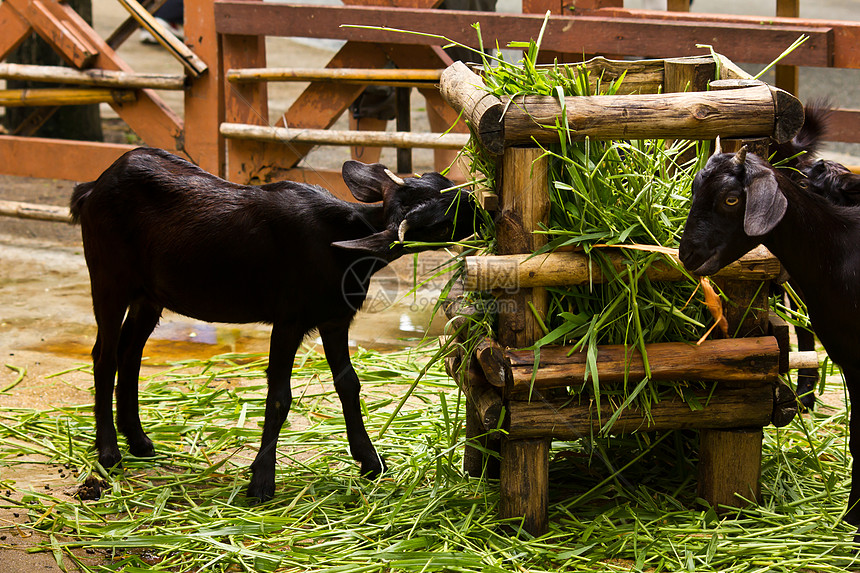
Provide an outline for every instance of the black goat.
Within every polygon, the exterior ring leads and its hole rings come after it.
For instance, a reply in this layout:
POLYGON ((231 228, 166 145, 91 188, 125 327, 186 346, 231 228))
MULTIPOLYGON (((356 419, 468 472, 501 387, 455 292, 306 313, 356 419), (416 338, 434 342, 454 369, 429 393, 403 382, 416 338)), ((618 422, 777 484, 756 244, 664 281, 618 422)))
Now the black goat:
MULTIPOLYGON (((769 150, 772 163, 790 168, 782 172, 801 187, 819 195, 838 205, 860 205, 860 176, 855 175, 843 166, 835 162, 821 159, 816 161, 814 157, 826 132, 832 106, 828 101, 822 100, 809 103, 805 107, 805 120, 801 129, 791 141, 780 144, 772 143, 769 150)), ((818 381, 818 368, 803 368, 798 371, 796 393, 803 409, 813 410, 815 402, 815 391, 818 381)), ((811 351, 815 349, 815 335, 809 328, 795 327, 798 349, 802 351, 811 351)), ((774 294, 783 294, 783 290, 774 284, 774 294)), ((793 299, 789 299, 790 306, 796 310, 797 306, 793 299)))
MULTIPOLYGON (((694 179, 692 204, 679 247, 679 256, 686 268, 696 275, 711 275, 761 243, 778 257, 805 298, 813 328, 832 360, 842 368, 850 399, 855 405, 860 403, 860 352, 860 254, 860 207, 835 205, 818 195, 802 189, 789 178, 758 157, 743 149, 736 154, 715 153, 694 179)), ((850 450, 853 457, 852 473, 856 478, 860 457, 860 410, 853 408, 850 422, 850 450)), ((860 481, 853 479, 845 520, 854 525, 860 524, 860 481)))
POLYGON ((453 184, 437 172, 402 180, 379 164, 367 165, 352 160, 343 164, 343 179, 355 197, 366 204, 348 203, 315 186, 287 181, 251 187, 222 180, 163 150, 139 148, 124 154, 95 181, 77 185, 70 200, 73 222, 80 222, 98 332, 93 351, 95 387, 96 446, 100 463, 108 469, 122 462, 112 415, 112 396, 116 374, 117 426, 126 437, 131 454, 142 457, 154 456, 153 444, 143 431, 138 412, 138 379, 142 351, 164 308, 205 321, 272 324, 267 396, 261 446, 253 464, 248 496, 264 500, 274 497, 276 441, 291 405, 290 377, 296 352, 307 332, 318 328, 342 405, 351 455, 361 464, 360 474, 374 478, 387 468, 367 435, 360 412, 359 381, 348 354, 348 328, 365 299, 371 275, 405 252, 402 240, 437 242, 461 238, 474 232, 474 208, 466 192, 440 192, 453 184), (228 269, 213 280, 212 268, 228 269))

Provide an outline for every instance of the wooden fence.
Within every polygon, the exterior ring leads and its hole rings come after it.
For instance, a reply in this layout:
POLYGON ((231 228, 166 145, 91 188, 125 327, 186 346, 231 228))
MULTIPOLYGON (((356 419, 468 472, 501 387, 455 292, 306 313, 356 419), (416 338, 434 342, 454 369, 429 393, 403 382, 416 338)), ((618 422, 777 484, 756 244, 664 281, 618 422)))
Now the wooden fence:
MULTIPOLYGON (((186 46, 177 45, 168 34, 163 43, 185 66, 185 77, 169 80, 184 86, 184 118, 169 108, 151 88, 138 86, 139 76, 116 52, 116 46, 103 39, 66 5, 57 0, 4 0, 0 5, 0 60, 34 30, 76 68, 90 75, 119 76, 126 80, 100 88, 99 101, 105 100, 145 143, 180 154, 207 170, 239 182, 260 182, 283 178, 335 185, 340 182, 339 174, 300 169, 298 163, 316 144, 295 142, 288 146, 271 138, 237 139, 244 125, 298 129, 329 129, 365 86, 359 82, 315 78, 278 122, 268 116, 266 77, 244 78, 241 70, 266 68, 265 36, 327 38, 347 41, 325 66, 330 70, 345 68, 382 68, 392 63, 400 69, 439 70, 451 63, 435 33, 476 48, 478 40, 472 24, 479 21, 485 46, 536 37, 547 9, 553 13, 542 39, 544 55, 570 60, 593 54, 674 57, 696 53, 695 44, 704 40, 734 61, 768 64, 802 33, 810 39, 784 60, 781 77, 792 84, 792 65, 860 69, 860 22, 810 20, 779 16, 763 21, 759 17, 625 10, 619 0, 523 0, 523 14, 462 12, 434 9, 440 0, 347 0, 343 6, 311 6, 249 0, 185 0, 186 46), (408 30, 428 35, 398 33, 383 28, 408 30)), ((0 174, 78 180, 93 179, 131 145, 58 140, 16 135, 0 135, 0 174)), ((842 110, 837 110, 830 140, 860 143, 860 110, 842 110)), ((437 126, 453 124, 457 114, 443 102, 434 84, 418 87, 437 126)), ((141 23, 148 22, 136 0, 123 0, 141 23)), ((797 0, 779 0, 781 13, 796 11, 797 0)))

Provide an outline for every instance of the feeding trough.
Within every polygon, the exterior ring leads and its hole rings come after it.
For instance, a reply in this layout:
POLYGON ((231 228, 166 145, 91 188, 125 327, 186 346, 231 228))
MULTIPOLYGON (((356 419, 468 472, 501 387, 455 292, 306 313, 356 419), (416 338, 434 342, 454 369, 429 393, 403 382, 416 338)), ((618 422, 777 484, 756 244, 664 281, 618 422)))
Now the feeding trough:
MULTIPOLYGON (((721 136, 725 152, 745 146, 765 156, 769 140, 788 141, 803 125, 801 102, 789 94, 750 77, 725 58, 718 56, 623 62, 595 58, 576 71, 605 82, 624 75, 620 90, 612 96, 496 96, 487 91, 481 75, 458 61, 441 76, 442 97, 463 114, 484 154, 495 158, 495 186, 480 193, 481 204, 495 212, 496 253, 465 258, 464 290, 494 293, 497 315, 496 331, 465 353, 449 357, 446 364, 467 398, 467 433, 474 446, 467 445, 464 467, 471 475, 481 475, 487 466, 482 451, 496 446, 500 452, 501 513, 507 517, 522 517, 525 530, 538 535, 547 529, 549 444, 552 439, 571 440, 598 434, 693 429, 700 433, 699 496, 715 506, 736 506, 758 497, 763 426, 788 424, 796 412, 794 394, 778 377, 803 357, 789 354, 788 326, 768 312, 768 283, 781 277, 780 263, 764 249, 755 250, 713 278, 729 302, 724 309, 731 337, 713 340, 654 343, 640 347, 608 345, 592 349, 568 346, 542 346, 538 359, 531 345, 545 335, 549 309, 546 289, 614 280, 594 267, 585 253, 567 250, 546 251, 546 226, 550 207, 547 145, 558 142, 558 125, 566 126, 568 141, 597 140, 680 139, 707 140, 721 136), (610 400, 598 401, 570 390, 582 385, 595 365, 601 387, 649 377, 651 381, 694 380, 710 382, 706 389, 692 391, 687 400, 660 400, 647 411, 631 406, 618 413, 610 400)), ((654 264, 646 271, 651 282, 690 280, 677 266, 654 264)), ((464 342, 471 310, 454 304, 448 310, 464 342)), ((605 260, 621 269, 627 262, 624 248, 606 251, 605 260)))

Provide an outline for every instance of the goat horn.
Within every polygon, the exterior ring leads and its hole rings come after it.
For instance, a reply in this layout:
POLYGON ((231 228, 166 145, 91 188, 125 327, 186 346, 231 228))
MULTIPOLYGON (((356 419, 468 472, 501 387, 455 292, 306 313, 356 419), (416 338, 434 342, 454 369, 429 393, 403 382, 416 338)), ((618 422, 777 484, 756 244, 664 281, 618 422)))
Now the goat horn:
POLYGON ((721 137, 717 136, 715 142, 715 146, 714 155, 716 155, 722 153, 721 147, 720 138, 721 137))
POLYGON ((399 186, 403 186, 405 185, 405 181, 401 178, 394 174, 393 172, 386 168, 387 169, 384 169, 385 174, 394 182, 399 186))
POLYGON ((404 219, 400 224, 398 230, 398 239, 400 243, 405 242, 405 235, 409 227, 408 222, 404 219))
POLYGON ((732 162, 738 165, 742 165, 745 161, 746 156, 747 152, 747 147, 745 144, 735 155, 732 159, 732 162))

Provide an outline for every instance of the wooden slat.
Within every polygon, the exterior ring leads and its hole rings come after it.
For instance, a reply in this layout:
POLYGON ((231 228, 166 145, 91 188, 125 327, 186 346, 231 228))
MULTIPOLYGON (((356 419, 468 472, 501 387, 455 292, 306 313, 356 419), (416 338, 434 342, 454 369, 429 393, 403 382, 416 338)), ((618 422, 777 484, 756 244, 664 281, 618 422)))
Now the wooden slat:
MULTIPOLYGON (((124 21, 106 38, 106 42, 112 49, 117 50, 135 31, 139 29, 139 25, 133 17, 129 17, 124 21)), ((166 3, 166 0, 144 0, 141 4, 145 7, 150 14, 155 13, 162 5, 166 3)))
MULTIPOLYGON (((767 19, 767 23, 778 26, 795 25, 816 28, 820 30, 832 30, 832 51, 827 66, 843 68, 860 68, 860 22, 856 21, 788 18, 773 17, 767 19)), ((646 10, 632 10, 620 8, 610 8, 594 12, 588 12, 589 16, 598 14, 603 17, 631 18, 638 20, 656 20, 694 23, 701 26, 705 30, 714 23, 758 26, 763 20, 758 16, 671 12, 658 12, 646 10)), ((755 57, 755 46, 747 45, 751 56, 743 57, 739 54, 729 56, 737 62, 752 62, 755 57)), ((795 65, 805 65, 788 58, 785 63, 795 65)), ((792 43, 795 38, 788 40, 783 49, 792 43)), ((770 63, 757 59, 755 63, 770 63)), ((721 49, 721 53, 730 54, 721 49)))
POLYGON ((30 177, 65 179, 75 181, 85 181, 94 180, 122 154, 135 148, 136 146, 95 142, 41 138, 4 136, 0 135, 0 162, 3 166, 3 173, 7 175, 30 177))
MULTIPOLYGON (((484 45, 505 44, 513 40, 523 40, 523 30, 539 31, 543 23, 543 16, 409 9, 383 11, 362 7, 306 6, 227 0, 215 1, 216 30, 220 33, 334 38, 368 42, 433 45, 443 43, 437 34, 474 47, 478 41, 472 23, 480 21, 484 45), (425 33, 429 36, 399 33, 381 27, 425 33), (346 28, 342 25, 368 26, 373 28, 346 28)), ((785 59, 785 63, 795 65, 826 66, 831 64, 832 31, 828 28, 781 24, 777 25, 695 22, 578 16, 552 18, 547 24, 542 40, 541 49, 575 54, 590 53, 626 54, 651 53, 666 57, 689 55, 691 49, 705 37, 715 50, 734 60, 768 63, 774 59, 801 34, 809 35, 810 39, 785 59)))
POLYGON ((5 59, 9 53, 17 47, 31 33, 31 28, 28 22, 16 11, 7 3, 0 3, 0 30, 3 30, 3 34, 0 34, 0 60, 5 59))
POLYGON ((835 141, 860 143, 860 109, 838 109, 833 111, 829 117, 826 138, 830 141, 835 141))
POLYGON ((209 172, 223 177, 227 175, 226 161, 227 157, 225 140, 218 133, 219 124, 224 121, 227 98, 221 59, 229 59, 226 53, 221 51, 237 47, 256 49, 257 45, 265 42, 265 38, 257 38, 253 48, 249 45, 237 46, 213 33, 214 19, 211 0, 184 0, 184 31, 187 45, 202 59, 211 65, 206 73, 191 79, 184 100, 184 119, 193 129, 184 130, 183 150, 194 163, 209 172))
POLYGON ((59 53, 63 54, 69 61, 79 68, 89 67, 97 55, 99 50, 89 39, 78 33, 74 28, 68 26, 64 15, 53 0, 3 0, 8 4, 32 25, 34 30, 51 46, 59 53))
MULTIPOLYGON (((700 428, 714 428, 763 427, 769 424, 773 407, 773 391, 770 383, 756 383, 733 387, 720 384, 714 392, 696 392, 697 399, 705 407, 694 411, 679 398, 672 400, 665 400, 653 405, 648 415, 638 409, 628 408, 620 416, 612 429, 612 433, 628 433, 640 431, 659 431, 700 428)), ((515 400, 508 401, 508 413, 510 421, 509 437, 518 439, 550 436, 555 439, 573 440, 598 434, 603 424, 607 422, 614 412, 614 408, 603 401, 599 415, 593 403, 581 406, 574 400, 540 400, 534 399, 530 402, 515 400)))

